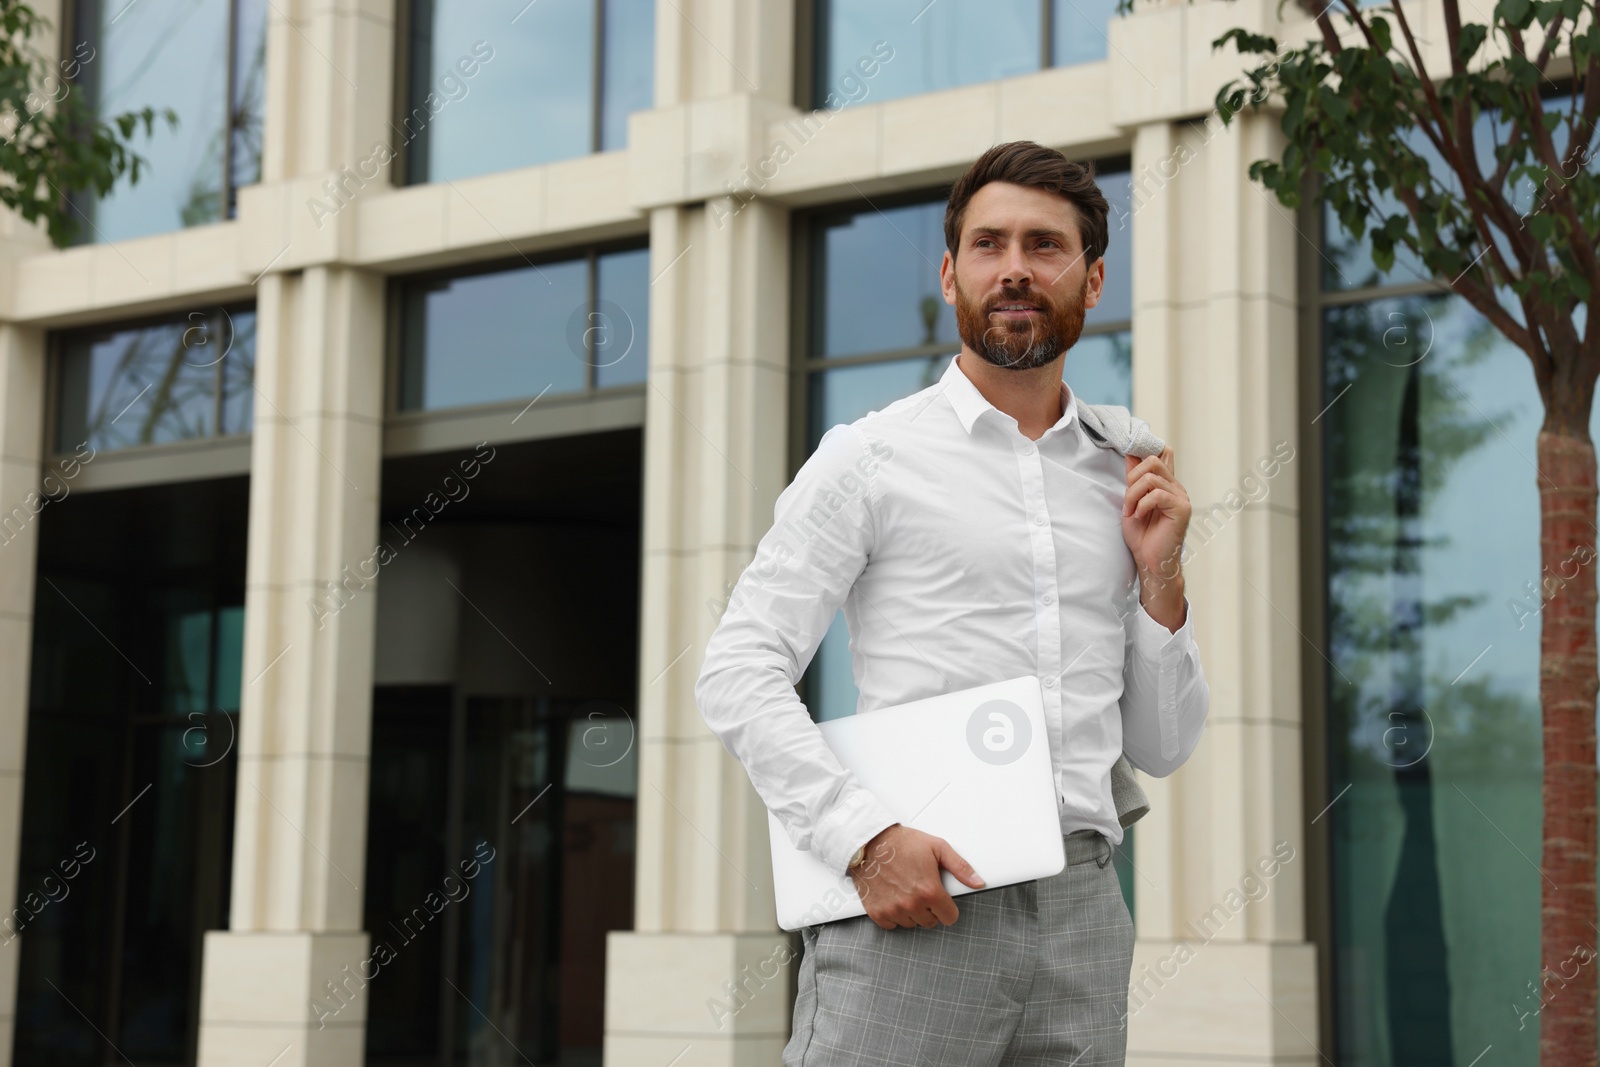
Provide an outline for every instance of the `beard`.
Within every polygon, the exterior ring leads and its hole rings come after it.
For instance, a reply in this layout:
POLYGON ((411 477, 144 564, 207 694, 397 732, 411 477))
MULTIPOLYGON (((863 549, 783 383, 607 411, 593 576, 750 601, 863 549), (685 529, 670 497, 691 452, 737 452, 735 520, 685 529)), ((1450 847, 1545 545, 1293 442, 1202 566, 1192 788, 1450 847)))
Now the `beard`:
POLYGON ((1024 290, 1008 287, 986 307, 969 298, 956 283, 956 315, 958 334, 967 347, 993 365, 1013 370, 1031 370, 1048 364, 1074 345, 1080 337, 1085 319, 1087 277, 1077 295, 1058 302, 1036 290, 1024 290), (1026 302, 1039 306, 1041 314, 1015 320, 991 320, 989 313, 996 307, 1013 302, 1026 302))

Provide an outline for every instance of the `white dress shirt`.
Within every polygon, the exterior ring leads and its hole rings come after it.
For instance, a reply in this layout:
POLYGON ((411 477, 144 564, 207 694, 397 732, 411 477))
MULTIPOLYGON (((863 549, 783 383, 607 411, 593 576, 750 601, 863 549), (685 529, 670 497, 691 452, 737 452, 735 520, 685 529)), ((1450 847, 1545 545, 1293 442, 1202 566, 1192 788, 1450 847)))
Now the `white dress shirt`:
POLYGON ((1138 605, 1136 567, 1120 528, 1127 476, 1124 456, 1088 441, 1063 382, 1063 416, 1035 442, 983 397, 953 356, 938 384, 828 431, 776 503, 774 524, 736 584, 707 648, 694 696, 709 727, 744 767, 759 795, 796 844, 842 873, 854 851, 897 820, 833 755, 794 689, 841 605, 848 624, 859 713, 1028 674, 1040 677, 1063 833, 1094 828, 1119 845, 1124 835, 1113 802, 1109 771, 1120 753, 1144 773, 1165 777, 1187 760, 1200 736, 1210 702, 1186 598, 1184 624, 1173 634, 1138 605))

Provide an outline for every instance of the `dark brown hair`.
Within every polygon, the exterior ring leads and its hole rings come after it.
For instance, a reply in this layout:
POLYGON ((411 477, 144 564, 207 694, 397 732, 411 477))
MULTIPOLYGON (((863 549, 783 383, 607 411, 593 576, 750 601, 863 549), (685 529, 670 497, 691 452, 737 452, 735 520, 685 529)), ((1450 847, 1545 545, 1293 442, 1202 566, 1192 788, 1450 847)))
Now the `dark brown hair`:
POLYGON ((1030 141, 1012 141, 990 147, 954 184, 950 192, 944 223, 947 248, 954 259, 957 254, 959 237, 967 205, 978 189, 989 182, 1000 181, 1044 189, 1062 196, 1075 207, 1086 264, 1091 264, 1105 253, 1108 242, 1108 203, 1095 182, 1093 166, 1071 162, 1061 152, 1030 141))

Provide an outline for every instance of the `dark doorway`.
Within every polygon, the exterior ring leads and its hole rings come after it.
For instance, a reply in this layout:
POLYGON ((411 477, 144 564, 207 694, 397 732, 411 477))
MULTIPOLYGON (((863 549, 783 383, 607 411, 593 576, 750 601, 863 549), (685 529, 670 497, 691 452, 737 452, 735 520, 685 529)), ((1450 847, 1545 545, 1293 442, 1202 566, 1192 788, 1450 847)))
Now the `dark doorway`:
POLYGON ((378 596, 366 918, 375 953, 368 995, 367 1059, 374 1064, 437 1067, 513 1064, 599 1065, 603 1030, 605 933, 633 927, 641 439, 637 430, 387 461, 377 562, 330 594, 322 609, 336 612, 354 596, 378 596))
POLYGON ((70 495, 41 512, 17 907, 0 938, 20 947, 14 1062, 20 1066, 136 1062, 144 1067, 195 1062, 203 933, 227 924, 242 643, 248 479, 239 478, 70 495))

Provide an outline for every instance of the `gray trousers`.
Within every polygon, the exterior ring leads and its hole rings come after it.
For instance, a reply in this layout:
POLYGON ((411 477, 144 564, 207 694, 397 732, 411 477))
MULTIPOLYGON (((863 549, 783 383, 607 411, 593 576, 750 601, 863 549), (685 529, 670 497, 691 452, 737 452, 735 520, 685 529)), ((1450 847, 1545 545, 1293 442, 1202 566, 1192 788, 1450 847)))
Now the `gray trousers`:
POLYGON ((799 973, 792 1035, 782 1055, 783 1067, 979 1067, 1122 1065, 1125 1057, 1127 999, 1134 933, 1104 835, 1082 830, 1064 838, 1068 864, 1058 876, 956 896, 959 918, 947 927, 881 929, 867 915, 801 928, 803 952, 799 973))

